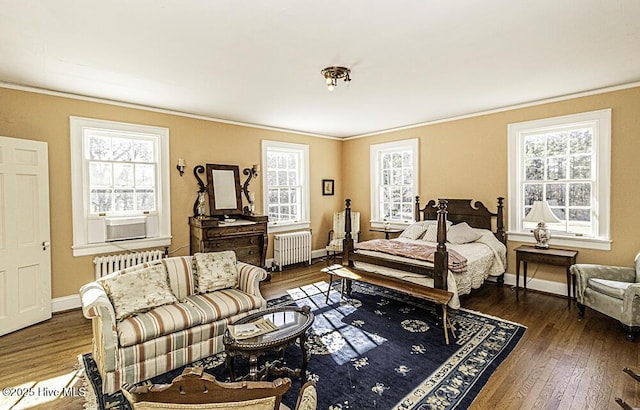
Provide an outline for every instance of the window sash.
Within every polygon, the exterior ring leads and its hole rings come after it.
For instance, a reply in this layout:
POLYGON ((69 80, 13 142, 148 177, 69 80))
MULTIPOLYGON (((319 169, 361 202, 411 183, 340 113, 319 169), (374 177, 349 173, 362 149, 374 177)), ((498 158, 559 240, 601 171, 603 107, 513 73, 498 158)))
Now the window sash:
POLYGON ((403 225, 413 222, 414 218, 415 197, 417 193, 418 181, 418 139, 412 139, 388 143, 372 145, 370 150, 372 190, 371 196, 372 220, 372 226, 376 226, 386 222, 403 225))
POLYGON ((609 229, 610 137, 611 109, 511 124, 508 125, 509 145, 509 239, 527 242, 536 223, 522 221, 534 200, 547 200, 551 208, 563 222, 548 224, 553 233, 551 243, 572 246, 583 246, 596 249, 605 249, 610 246, 609 229), (590 139, 578 132, 571 134, 575 130, 591 133, 590 139))

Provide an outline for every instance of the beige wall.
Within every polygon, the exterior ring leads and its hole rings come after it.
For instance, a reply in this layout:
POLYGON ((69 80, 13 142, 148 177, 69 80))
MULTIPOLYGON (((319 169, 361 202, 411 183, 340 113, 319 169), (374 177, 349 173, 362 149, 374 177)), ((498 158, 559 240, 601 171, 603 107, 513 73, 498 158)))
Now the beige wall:
MULTIPOLYGON (((342 141, 233 125, 99 103, 15 90, 0 88, 0 136, 46 141, 49 147, 49 163, 52 269, 52 298, 76 294, 80 286, 93 279, 93 257, 72 257, 72 218, 70 172, 69 116, 76 116, 165 127, 170 129, 172 240, 170 251, 183 247, 176 255, 189 254, 189 233, 188 218, 191 214, 198 187, 192 172, 194 165, 209 163, 236 164, 242 168, 261 163, 261 141, 265 139, 308 144, 310 148, 311 216, 315 250, 324 248, 333 212, 340 209, 343 195, 342 180, 342 141), (335 196, 322 196, 321 179, 336 179, 335 196), (181 178, 175 167, 178 157, 187 161, 187 171, 181 178)), ((260 179, 251 184, 250 189, 256 192, 258 209, 262 209, 262 192, 260 179)), ((268 256, 273 255, 270 246, 268 256)))
MULTIPOLYGON (((344 145, 344 194, 353 199, 352 208, 362 212, 362 231, 364 239, 372 237, 366 225, 370 218, 369 149, 371 144, 411 138, 419 138, 420 160, 420 194, 423 200, 440 197, 461 198, 470 198, 483 201, 490 209, 495 211, 496 197, 501 196, 507 197, 508 189, 507 125, 511 123, 609 108, 612 108, 611 237, 613 241, 611 251, 600 251, 579 249, 578 262, 614 264, 631 266, 636 253, 640 250, 640 214, 637 210, 640 200, 640 160, 640 87, 619 91, 606 93, 431 125, 346 141, 344 145)), ((565 282, 563 268, 540 266, 536 278, 565 282)), ((521 243, 509 242, 509 272, 515 272, 515 256, 513 249, 521 243)), ((531 275, 536 269, 532 266, 529 271, 531 275)))

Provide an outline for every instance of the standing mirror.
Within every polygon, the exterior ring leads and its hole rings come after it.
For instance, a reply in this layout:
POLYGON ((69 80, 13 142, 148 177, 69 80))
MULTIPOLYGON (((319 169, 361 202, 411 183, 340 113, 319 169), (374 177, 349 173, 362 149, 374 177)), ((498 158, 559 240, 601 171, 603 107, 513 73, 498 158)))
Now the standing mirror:
POLYGON ((242 204, 239 166, 235 165, 206 164, 207 181, 207 185, 209 200, 210 216, 242 214, 242 204))

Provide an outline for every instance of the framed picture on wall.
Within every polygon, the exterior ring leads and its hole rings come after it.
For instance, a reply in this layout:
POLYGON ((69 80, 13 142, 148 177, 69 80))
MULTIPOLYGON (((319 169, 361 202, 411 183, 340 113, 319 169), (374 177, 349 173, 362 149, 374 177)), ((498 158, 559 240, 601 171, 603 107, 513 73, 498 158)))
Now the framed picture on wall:
POLYGON ((332 179, 323 179, 322 182, 322 194, 325 195, 334 195, 334 180, 332 179))

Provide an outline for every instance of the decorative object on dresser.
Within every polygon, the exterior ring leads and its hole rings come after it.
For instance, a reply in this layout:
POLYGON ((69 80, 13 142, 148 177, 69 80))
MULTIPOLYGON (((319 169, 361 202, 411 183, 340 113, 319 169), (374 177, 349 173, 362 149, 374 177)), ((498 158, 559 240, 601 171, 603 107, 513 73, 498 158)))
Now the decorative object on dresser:
POLYGON ((524 269, 523 284, 525 292, 527 288, 527 266, 528 262, 533 262, 543 264, 562 266, 566 268, 567 298, 570 304, 571 298, 571 287, 572 283, 570 267, 576 263, 578 251, 572 250, 557 249, 551 248, 543 248, 523 245, 515 249, 516 255, 516 298, 518 298, 519 292, 519 287, 520 265, 522 261, 524 269))
POLYGON ((549 247, 548 242, 551 236, 551 232, 546 225, 546 223, 557 223, 562 221, 554 215, 547 201, 534 201, 534 202, 530 211, 523 220, 525 222, 533 222, 538 224, 533 231, 534 238, 536 239, 536 243, 535 247, 541 249, 548 249, 549 247))
POLYGON ((245 181, 242 186, 242 191, 247 199, 248 205, 244 207, 244 213, 249 215, 253 215, 255 211, 255 193, 249 191, 248 188, 250 182, 252 178, 257 178, 260 167, 258 164, 254 164, 251 168, 245 168, 242 173, 247 176, 245 181))
POLYGON ((198 198, 194 206, 194 217, 189 217, 190 233, 190 253, 221 251, 226 250, 234 250, 239 261, 259 266, 264 268, 268 243, 267 228, 268 217, 251 213, 249 208, 242 206, 242 192, 250 202, 252 197, 248 191, 249 181, 258 175, 259 165, 254 165, 250 168, 245 169, 245 174, 249 176, 242 187, 240 183, 240 168, 234 165, 206 164, 206 166, 199 165, 194 168, 194 175, 199 185, 198 198), (204 204, 204 193, 208 194, 209 215, 205 215, 204 204), (198 174, 202 174, 206 170, 206 186, 198 174))
POLYGON ((399 277, 407 282, 407 287, 422 286, 446 290, 454 294, 449 306, 457 309, 460 305, 458 296, 469 293, 472 289, 480 287, 488 276, 496 276, 499 285, 502 285, 506 264, 506 240, 503 217, 503 197, 498 198, 497 213, 490 212, 481 202, 468 199, 442 199, 429 201, 424 209, 420 208, 419 197, 416 197, 415 212, 415 223, 406 230, 419 235, 417 239, 407 237, 404 231, 399 238, 389 240, 377 239, 360 243, 354 247, 350 223, 351 201, 347 198, 345 212, 346 230, 342 265, 356 271, 367 271, 382 275, 399 277), (447 250, 448 229, 456 226, 457 238, 451 235, 451 251, 447 250), (428 228, 424 235, 434 239, 421 238, 414 225, 424 225, 428 228), (458 254, 458 250, 468 250, 465 254, 458 254), (494 223, 497 230, 492 231, 494 223))

